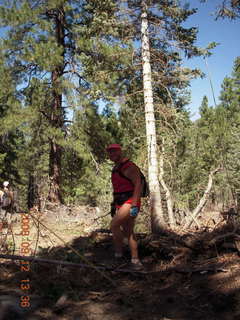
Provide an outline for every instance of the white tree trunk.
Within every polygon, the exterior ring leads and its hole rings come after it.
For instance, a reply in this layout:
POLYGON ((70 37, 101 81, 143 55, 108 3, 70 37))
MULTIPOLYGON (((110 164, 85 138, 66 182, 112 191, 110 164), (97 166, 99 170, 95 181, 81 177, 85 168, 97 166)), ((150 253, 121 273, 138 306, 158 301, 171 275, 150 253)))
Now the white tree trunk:
POLYGON ((152 82, 151 75, 150 52, 148 29, 148 25, 147 12, 146 8, 145 1, 142 1, 141 29, 142 43, 142 53, 143 75, 144 102, 145 106, 146 136, 147 134, 148 161, 148 171, 149 185, 150 195, 151 217, 152 232, 156 232, 165 227, 161 198, 160 185, 158 179, 158 165, 157 152, 156 133, 155 120, 153 99, 152 82))
POLYGON ((168 187, 165 182, 164 177, 164 141, 163 139, 162 153, 160 158, 159 177, 160 182, 165 192, 167 205, 169 222, 171 228, 174 228, 176 225, 176 223, 173 211, 173 203, 171 193, 168 187))
POLYGON ((199 203, 195 209, 193 211, 190 217, 188 222, 184 225, 184 228, 189 228, 193 222, 194 221, 195 221, 200 212, 203 210, 206 204, 209 197, 210 192, 212 187, 214 173, 215 174, 221 169, 219 168, 216 169, 210 172, 209 177, 208 184, 202 198, 200 199, 199 203))

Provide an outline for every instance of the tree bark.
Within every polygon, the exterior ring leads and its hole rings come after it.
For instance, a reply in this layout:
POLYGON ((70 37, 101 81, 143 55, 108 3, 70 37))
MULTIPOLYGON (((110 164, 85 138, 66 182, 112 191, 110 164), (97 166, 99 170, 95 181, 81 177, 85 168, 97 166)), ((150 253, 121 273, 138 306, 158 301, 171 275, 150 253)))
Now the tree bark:
POLYGON ((38 185, 36 179, 36 177, 32 174, 31 173, 29 177, 28 188, 28 198, 27 196, 28 209, 30 209, 34 207, 37 207, 39 210, 40 208, 40 198, 38 185))
POLYGON ((152 80, 151 74, 150 51, 148 29, 147 6, 145 1, 142 1, 141 29, 142 43, 142 53, 143 75, 144 102, 145 106, 146 136, 147 134, 148 162, 148 171, 149 185, 150 195, 151 217, 151 224, 152 232, 159 232, 160 230, 165 228, 165 223, 163 215, 162 203, 161 199, 160 186, 158 179, 158 166, 157 149, 156 134, 155 119, 153 99, 152 80))
MULTIPOLYGON (((62 48, 62 64, 56 66, 55 70, 53 70, 51 79, 52 83, 53 91, 53 100, 51 112, 50 117, 51 126, 55 129, 61 131, 64 125, 64 112, 62 106, 62 94, 59 88, 60 78, 62 77, 64 70, 64 58, 65 54, 64 50, 65 46, 65 40, 64 36, 65 32, 64 25, 65 17, 63 8, 60 7, 51 12, 51 16, 54 17, 57 44, 62 48)), ((48 199, 49 201, 57 203, 62 203, 61 188, 61 169, 62 147, 58 143, 56 137, 51 137, 50 140, 49 170, 50 184, 48 199)))

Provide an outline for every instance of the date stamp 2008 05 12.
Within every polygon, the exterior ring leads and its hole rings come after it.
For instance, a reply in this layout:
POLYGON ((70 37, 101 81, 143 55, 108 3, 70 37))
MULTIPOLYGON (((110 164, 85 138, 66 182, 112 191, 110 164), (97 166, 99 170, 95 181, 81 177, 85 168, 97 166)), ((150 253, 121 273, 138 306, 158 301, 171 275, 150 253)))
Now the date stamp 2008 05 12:
MULTIPOLYGON (((23 274, 24 274, 24 278, 20 281, 20 289, 22 290, 22 294, 20 297, 20 303, 21 307, 25 308, 29 308, 31 304, 30 303, 30 297, 29 293, 30 287, 30 279, 26 277, 27 273, 29 276, 30 268, 30 262, 28 261, 21 260, 20 263, 20 269, 23 274)), ((30 245, 31 245, 29 237, 30 233, 30 221, 29 217, 27 213, 23 213, 21 217, 21 230, 22 240, 20 248, 20 254, 23 256, 28 256, 31 254, 31 250, 30 245)))

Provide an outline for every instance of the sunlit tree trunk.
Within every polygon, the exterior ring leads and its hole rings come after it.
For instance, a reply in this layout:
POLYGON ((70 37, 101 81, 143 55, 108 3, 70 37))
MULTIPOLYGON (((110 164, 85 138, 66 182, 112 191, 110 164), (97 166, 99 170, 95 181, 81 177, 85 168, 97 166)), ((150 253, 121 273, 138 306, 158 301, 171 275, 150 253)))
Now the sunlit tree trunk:
POLYGON ((164 145, 165 142, 163 138, 162 150, 161 155, 159 162, 160 162, 159 171, 159 179, 162 187, 165 193, 166 201, 167 205, 168 217, 169 224, 171 228, 174 228, 176 225, 176 223, 173 211, 173 205, 172 196, 170 190, 165 182, 164 177, 164 152, 165 154, 164 145))
POLYGON ((153 99, 153 95, 151 74, 150 51, 148 30, 147 7, 145 1, 142 1, 141 29, 142 43, 142 54, 143 76, 144 101, 145 107, 146 134, 147 136, 148 160, 148 170, 149 186, 150 194, 151 216, 151 226, 153 232, 157 232, 164 228, 165 224, 163 214, 162 204, 161 199, 160 186, 158 178, 158 165, 157 150, 156 133, 155 120, 153 99))

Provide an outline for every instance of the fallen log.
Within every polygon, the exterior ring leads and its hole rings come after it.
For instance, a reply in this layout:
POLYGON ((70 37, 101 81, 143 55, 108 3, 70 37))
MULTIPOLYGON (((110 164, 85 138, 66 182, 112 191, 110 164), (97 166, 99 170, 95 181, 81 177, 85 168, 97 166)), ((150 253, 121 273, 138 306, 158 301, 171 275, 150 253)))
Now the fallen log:
MULTIPOLYGON (((4 259, 15 260, 20 260, 25 261, 36 262, 60 265, 67 266, 77 267, 90 268, 94 269, 91 265, 79 263, 75 263, 66 261, 58 260, 53 260, 35 257, 36 256, 26 256, 14 255, 0 254, 0 258, 4 259)), ((107 267, 95 266, 95 268, 107 270, 107 267)))
POLYGON ((110 271, 128 273, 130 272, 135 273, 152 273, 151 271, 139 270, 117 268, 116 266, 107 265, 93 266, 90 264, 75 263, 66 261, 58 260, 53 260, 35 257, 36 256, 24 256, 14 255, 0 254, 0 258, 10 260, 18 260, 34 262, 42 263, 53 264, 70 267, 85 268, 95 269, 100 270, 110 271))

